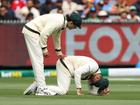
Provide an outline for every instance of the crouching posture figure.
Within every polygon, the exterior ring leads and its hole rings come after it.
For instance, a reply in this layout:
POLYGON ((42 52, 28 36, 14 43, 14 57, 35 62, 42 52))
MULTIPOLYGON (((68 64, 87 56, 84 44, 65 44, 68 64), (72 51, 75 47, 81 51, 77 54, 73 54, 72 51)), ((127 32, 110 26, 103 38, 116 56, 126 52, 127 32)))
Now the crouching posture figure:
POLYGON ((73 78, 75 82, 77 95, 79 96, 83 94, 82 91, 82 87, 81 80, 88 80, 89 88, 89 92, 94 95, 105 95, 109 94, 110 91, 108 87, 109 87, 109 83, 108 79, 103 78, 100 73, 101 73, 98 65, 96 61, 91 58, 84 56, 68 56, 63 59, 59 59, 56 64, 57 74, 57 82, 58 86, 48 85, 45 90, 41 90, 36 91, 36 82, 33 82, 24 92, 25 95, 30 95, 28 94, 34 93, 37 95, 57 95, 66 95, 69 90, 71 79, 72 78, 73 78), (43 91, 42 93, 40 92, 43 91))

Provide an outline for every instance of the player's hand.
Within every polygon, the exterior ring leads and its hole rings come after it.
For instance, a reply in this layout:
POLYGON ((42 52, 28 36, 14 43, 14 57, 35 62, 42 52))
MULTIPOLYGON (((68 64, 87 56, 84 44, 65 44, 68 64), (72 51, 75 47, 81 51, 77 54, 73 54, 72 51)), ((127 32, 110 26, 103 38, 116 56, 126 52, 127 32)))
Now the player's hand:
POLYGON ((56 56, 60 59, 64 59, 65 55, 61 54, 62 55, 58 55, 56 56))
POLYGON ((109 94, 110 93, 110 89, 108 88, 104 89, 100 94, 101 96, 105 96, 109 94))
POLYGON ((61 50, 60 51, 56 51, 57 57, 60 59, 64 59, 65 55, 63 54, 61 50))
POLYGON ((109 88, 105 88, 107 89, 104 89, 103 95, 108 95, 110 93, 110 89, 109 88))
POLYGON ((82 89, 81 88, 77 88, 77 95, 79 96, 84 95, 82 93, 82 89))
POLYGON ((43 54, 44 57, 49 57, 49 53, 47 48, 44 48, 43 50, 42 48, 43 54))

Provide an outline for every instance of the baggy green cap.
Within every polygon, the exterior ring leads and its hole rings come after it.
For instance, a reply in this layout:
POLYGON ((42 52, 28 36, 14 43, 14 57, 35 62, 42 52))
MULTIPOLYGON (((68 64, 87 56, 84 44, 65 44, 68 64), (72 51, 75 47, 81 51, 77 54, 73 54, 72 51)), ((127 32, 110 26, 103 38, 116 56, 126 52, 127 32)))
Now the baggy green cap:
POLYGON ((82 20, 82 19, 79 13, 73 12, 70 14, 70 18, 77 27, 81 28, 82 20))
POLYGON ((95 85, 97 87, 99 87, 98 93, 99 93, 103 90, 109 86, 109 80, 104 78, 102 78, 102 79, 96 82, 95 85))

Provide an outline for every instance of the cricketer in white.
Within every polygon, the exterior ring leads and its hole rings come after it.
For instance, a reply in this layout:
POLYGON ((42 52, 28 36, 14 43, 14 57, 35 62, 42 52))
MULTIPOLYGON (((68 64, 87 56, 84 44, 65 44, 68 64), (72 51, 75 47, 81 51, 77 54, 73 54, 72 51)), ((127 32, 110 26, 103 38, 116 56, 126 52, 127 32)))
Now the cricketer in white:
POLYGON ((48 42, 47 44, 48 37, 51 36, 53 37, 54 41, 55 50, 58 57, 62 59, 64 56, 61 50, 61 34, 62 30, 66 28, 70 29, 74 29, 78 27, 81 27, 82 21, 82 20, 79 14, 75 12, 72 13, 72 14, 65 16, 62 15, 64 14, 46 14, 38 17, 32 20, 26 24, 25 25, 23 28, 22 32, 24 35, 24 36, 28 51, 31 61, 34 73, 36 83, 38 88, 42 88, 44 91, 46 85, 44 73, 44 60, 43 56, 47 57, 49 56, 49 52, 47 48, 49 44, 48 42))
MULTIPOLYGON (((34 93, 38 95, 62 95, 67 94, 68 90, 69 90, 71 78, 75 78, 74 79, 76 85, 77 93, 78 96, 82 95, 82 89, 81 80, 88 80, 89 87, 89 91, 91 94, 98 95, 105 95, 109 94, 110 91, 108 87, 109 86, 109 82, 108 80, 103 78, 100 74, 101 73, 98 65, 96 61, 88 57, 84 56, 68 56, 63 59, 59 59, 56 64, 57 76, 57 82, 58 86, 48 86, 47 84, 45 92, 46 93, 42 92, 37 93, 35 89, 36 87, 36 82, 35 82, 26 89, 24 93, 26 95, 30 95, 28 94, 34 93), (94 89, 93 87, 94 85, 94 89)), ((41 88, 40 91, 42 91, 41 88)))

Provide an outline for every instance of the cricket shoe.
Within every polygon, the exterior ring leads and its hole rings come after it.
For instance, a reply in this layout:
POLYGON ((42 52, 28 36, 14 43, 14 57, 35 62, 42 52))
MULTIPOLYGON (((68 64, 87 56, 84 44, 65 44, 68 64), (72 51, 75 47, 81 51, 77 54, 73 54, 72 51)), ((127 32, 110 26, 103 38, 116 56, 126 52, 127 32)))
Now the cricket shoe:
POLYGON ((24 93, 22 94, 27 95, 35 94, 37 89, 37 85, 35 81, 24 91, 24 93))
POLYGON ((38 87, 36 92, 35 95, 40 96, 53 96, 58 95, 56 93, 50 90, 46 87, 38 87))

